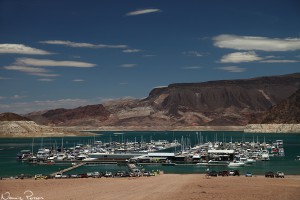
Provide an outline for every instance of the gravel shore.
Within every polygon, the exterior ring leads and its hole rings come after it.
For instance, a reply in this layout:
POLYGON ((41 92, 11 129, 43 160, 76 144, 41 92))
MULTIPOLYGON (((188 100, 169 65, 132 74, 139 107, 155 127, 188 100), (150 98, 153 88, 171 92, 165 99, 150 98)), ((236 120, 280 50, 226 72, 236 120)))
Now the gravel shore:
POLYGON ((39 199, 56 200, 60 199, 79 200, 90 199, 113 200, 117 199, 128 200, 154 200, 158 199, 171 200, 188 200, 203 199, 208 200, 212 199, 249 200, 259 199, 268 200, 296 200, 300 199, 300 176, 287 176, 283 179, 271 178, 265 178, 264 176, 244 177, 214 177, 206 178, 205 175, 197 174, 180 175, 178 174, 166 174, 153 177, 127 178, 105 178, 95 179, 91 178, 85 179, 63 179, 35 180, 31 179, 17 180, 0 180, 0 199, 16 198, 20 199, 39 199))

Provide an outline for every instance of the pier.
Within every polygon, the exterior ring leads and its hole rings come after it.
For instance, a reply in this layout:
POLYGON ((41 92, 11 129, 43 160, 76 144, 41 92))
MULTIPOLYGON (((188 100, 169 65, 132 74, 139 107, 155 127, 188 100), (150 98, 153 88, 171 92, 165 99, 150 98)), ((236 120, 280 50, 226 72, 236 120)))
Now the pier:
POLYGON ((127 166, 130 172, 134 172, 138 169, 136 165, 131 163, 127 163, 127 166))
POLYGON ((72 170, 85 165, 88 164, 86 162, 82 162, 82 163, 77 164, 65 169, 59 171, 54 173, 50 174, 50 176, 54 176, 59 173, 64 173, 72 170))

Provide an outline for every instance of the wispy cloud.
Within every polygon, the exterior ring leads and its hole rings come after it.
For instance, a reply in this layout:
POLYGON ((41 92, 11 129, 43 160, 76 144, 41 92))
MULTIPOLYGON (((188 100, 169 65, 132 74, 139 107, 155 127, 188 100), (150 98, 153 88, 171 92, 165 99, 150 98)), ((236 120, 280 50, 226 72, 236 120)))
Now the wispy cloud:
POLYGON ((239 73, 247 71, 246 70, 246 68, 242 68, 235 66, 227 66, 225 67, 220 67, 216 68, 218 69, 234 73, 239 73))
POLYGON ((23 66, 11 65, 13 66, 5 66, 2 68, 9 70, 13 70, 22 72, 31 73, 47 73, 50 71, 43 68, 37 68, 33 67, 23 66))
POLYGON ((256 52, 250 51, 248 52, 237 52, 228 54, 223 56, 220 61, 222 63, 234 63, 249 62, 258 61, 264 59, 260 57, 255 53, 256 52))
POLYGON ((57 66, 64 67, 75 67, 86 68, 95 67, 96 65, 96 64, 84 62, 72 61, 60 61, 44 59, 40 59, 24 58, 18 58, 14 64, 21 65, 47 67, 53 67, 57 66))
POLYGON ((20 58, 18 58, 12 65, 8 66, 4 66, 3 68, 7 70, 13 70, 21 72, 24 72, 32 75, 44 77, 56 77, 61 75, 58 74, 48 73, 52 71, 43 68, 46 67, 69 67, 84 68, 88 68, 96 66, 96 65, 92 63, 73 61, 60 61, 44 59, 21 58, 20 58))
POLYGON ((131 16, 140 15, 153 13, 157 12, 161 12, 161 10, 159 9, 138 9, 140 10, 133 11, 126 14, 126 16, 131 16))
POLYGON ((58 74, 54 74, 48 73, 52 71, 48 70, 47 70, 43 68, 30 67, 26 66, 10 65, 12 66, 4 66, 3 68, 7 70, 12 70, 26 73, 32 75, 36 76, 49 77, 54 77, 61 76, 58 74))
POLYGON ((196 51, 186 51, 182 53, 187 56, 201 57, 203 56, 200 52, 196 51))
POLYGON ((11 99, 16 100, 26 98, 26 96, 15 94, 15 95, 8 97, 0 96, 0 100, 3 99, 11 99))
POLYGON ((42 78, 37 80, 45 82, 51 82, 55 80, 53 79, 46 78, 42 78))
POLYGON ((140 52, 143 50, 137 49, 126 49, 122 51, 125 53, 135 53, 140 52))
POLYGON ((80 79, 74 79, 73 82, 84 82, 86 80, 80 79))
POLYGON ((238 50, 251 50, 272 51, 290 51, 299 50, 300 48, 300 38, 286 38, 282 39, 276 38, 258 37, 248 36, 244 36, 230 35, 222 34, 224 35, 220 35, 213 38, 214 44, 217 47, 222 48, 226 48, 238 50))
POLYGON ((45 44, 60 45, 69 46, 67 47, 84 48, 114 48, 121 49, 128 48, 128 46, 126 45, 113 45, 101 44, 83 43, 79 43, 70 41, 56 40, 47 40, 45 41, 40 41, 40 43, 45 44))
POLYGON ((119 66, 122 66, 120 67, 127 68, 132 68, 137 66, 137 64, 123 64, 119 66))
POLYGON ((145 54, 147 55, 143 55, 143 57, 155 57, 157 55, 149 54, 145 54))
POLYGON ((299 60, 281 60, 272 59, 268 60, 263 60, 259 62, 266 63, 295 63, 300 62, 299 60))
POLYGON ((0 44, 0 53, 5 54, 20 54, 43 55, 48 55, 53 53, 47 51, 23 45, 24 44, 0 44))
POLYGON ((55 77, 62 76, 60 74, 56 74, 44 73, 30 73, 31 75, 45 77, 55 77))
POLYGON ((187 67, 183 67, 183 69, 191 70, 196 69, 200 69, 203 67, 199 66, 185 66, 187 67))

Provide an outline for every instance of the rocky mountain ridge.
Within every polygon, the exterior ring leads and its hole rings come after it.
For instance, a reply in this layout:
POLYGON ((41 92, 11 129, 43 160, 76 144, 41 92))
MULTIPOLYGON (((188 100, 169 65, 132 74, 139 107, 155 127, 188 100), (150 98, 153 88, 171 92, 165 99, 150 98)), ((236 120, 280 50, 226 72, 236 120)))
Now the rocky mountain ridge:
POLYGON ((235 80, 212 81, 200 83, 192 83, 172 84, 166 87, 154 88, 146 99, 124 99, 106 102, 102 104, 81 107, 73 109, 59 109, 40 112, 30 113, 24 116, 31 119, 39 123, 49 125, 98 127, 106 126, 121 127, 147 127, 151 128, 163 127, 163 129, 168 129, 176 127, 201 126, 242 126, 247 125, 252 116, 263 113, 272 107, 290 96, 300 88, 300 73, 286 75, 235 80))

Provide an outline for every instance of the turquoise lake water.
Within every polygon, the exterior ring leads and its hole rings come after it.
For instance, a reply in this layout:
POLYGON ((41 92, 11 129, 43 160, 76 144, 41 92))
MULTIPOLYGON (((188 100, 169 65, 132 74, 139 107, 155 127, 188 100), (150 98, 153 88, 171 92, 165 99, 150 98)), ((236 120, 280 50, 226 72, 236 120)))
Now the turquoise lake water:
MULTIPOLYGON (((224 141, 228 142, 232 140, 234 142, 247 141, 251 142, 257 140, 261 142, 265 141, 270 143, 276 140, 284 140, 285 157, 271 157, 271 161, 257 161, 254 165, 236 168, 243 174, 249 171, 255 174, 263 174, 267 171, 284 171, 285 174, 295 174, 300 175, 300 161, 296 161, 295 158, 300 155, 300 134, 248 134, 241 132, 213 132, 215 131, 205 132, 201 131, 201 135, 203 136, 204 142, 209 141, 224 141)), ((16 154, 22 150, 27 149, 31 150, 33 138, 20 138, 16 139, 10 138, 0 138, 0 177, 7 177, 22 174, 49 174, 59 170, 71 166, 66 164, 48 165, 32 165, 25 162, 16 161, 16 154)), ((167 140, 171 142, 175 139, 179 141, 183 138, 187 138, 191 141, 192 145, 196 144, 197 139, 197 135, 195 131, 132 131, 123 131, 124 134, 114 134, 115 132, 99 132, 97 136, 85 137, 65 137, 63 141, 65 147, 72 147, 77 144, 86 144, 90 143, 95 139, 103 142, 116 141, 142 141, 150 142, 150 140, 167 140)), ((173 173, 182 174, 205 173, 207 166, 187 165, 166 166, 156 165, 146 165, 142 167, 146 170, 162 170, 166 173, 173 173)), ((104 172, 109 171, 116 172, 122 170, 127 170, 127 167, 123 165, 113 165, 101 164, 81 167, 69 172, 71 174, 75 174, 96 171, 104 172)), ((54 144, 61 145, 62 138, 34 138, 33 148, 35 153, 41 146, 49 147, 54 144)), ((210 167, 210 170, 229 170, 233 169, 226 166, 222 167, 218 166, 210 167)), ((170 149, 165 152, 174 152, 174 149, 170 149)))

